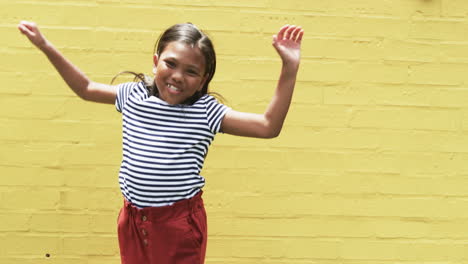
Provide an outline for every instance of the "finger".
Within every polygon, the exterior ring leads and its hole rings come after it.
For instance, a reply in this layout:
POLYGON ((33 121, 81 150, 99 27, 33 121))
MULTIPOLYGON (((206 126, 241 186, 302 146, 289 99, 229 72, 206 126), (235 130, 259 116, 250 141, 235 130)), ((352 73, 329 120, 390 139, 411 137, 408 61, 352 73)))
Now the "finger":
POLYGON ((286 30, 285 34, 284 39, 290 39, 292 34, 292 33, 296 27, 297 26, 293 25, 291 26, 286 30))
POLYGON ((299 26, 295 28, 291 35, 291 40, 296 40, 298 36, 299 32, 303 29, 299 26))
POLYGON ((20 25, 25 25, 31 23, 31 22, 25 20, 21 20, 19 24, 20 25))
POLYGON ((304 30, 302 28, 301 31, 300 31, 296 40, 296 42, 300 44, 302 40, 304 34, 304 30))
POLYGON ((31 35, 34 33, 31 30, 24 25, 23 24, 19 24, 21 25, 18 25, 18 28, 21 32, 22 33, 26 35, 31 35))
POLYGON ((19 23, 28 29, 28 30, 32 32, 36 32, 37 31, 37 27, 36 23, 28 21, 22 21, 19 23))
POLYGON ((21 24, 29 26, 36 26, 36 23, 31 21, 22 20, 20 23, 21 24))
POLYGON ((284 25, 280 30, 277 35, 277 39, 282 40, 284 37, 284 35, 286 31, 289 27, 289 25, 284 25))

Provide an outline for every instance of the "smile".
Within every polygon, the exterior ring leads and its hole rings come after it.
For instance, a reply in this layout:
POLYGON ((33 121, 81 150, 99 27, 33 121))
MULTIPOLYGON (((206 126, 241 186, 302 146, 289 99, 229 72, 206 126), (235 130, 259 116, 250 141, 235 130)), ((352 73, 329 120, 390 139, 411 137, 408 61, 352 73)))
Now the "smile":
POLYGON ((171 84, 167 84, 167 86, 169 89, 170 90, 176 92, 180 92, 181 91, 180 88, 176 87, 171 84))

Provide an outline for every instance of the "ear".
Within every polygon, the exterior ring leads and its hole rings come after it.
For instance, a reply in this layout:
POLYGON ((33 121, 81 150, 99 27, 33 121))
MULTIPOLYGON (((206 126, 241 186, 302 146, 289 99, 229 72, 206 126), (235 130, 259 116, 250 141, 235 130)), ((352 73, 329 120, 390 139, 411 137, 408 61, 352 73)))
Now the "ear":
POLYGON ((158 62, 158 55, 156 54, 154 54, 153 59, 153 74, 156 74, 156 70, 158 62))

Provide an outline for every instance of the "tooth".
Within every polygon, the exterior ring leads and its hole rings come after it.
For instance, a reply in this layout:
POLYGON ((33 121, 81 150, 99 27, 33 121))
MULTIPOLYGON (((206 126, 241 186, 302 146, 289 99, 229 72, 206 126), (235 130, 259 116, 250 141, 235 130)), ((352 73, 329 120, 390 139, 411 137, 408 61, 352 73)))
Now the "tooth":
POLYGON ((169 89, 176 91, 179 91, 179 88, 174 86, 170 84, 167 85, 169 89))

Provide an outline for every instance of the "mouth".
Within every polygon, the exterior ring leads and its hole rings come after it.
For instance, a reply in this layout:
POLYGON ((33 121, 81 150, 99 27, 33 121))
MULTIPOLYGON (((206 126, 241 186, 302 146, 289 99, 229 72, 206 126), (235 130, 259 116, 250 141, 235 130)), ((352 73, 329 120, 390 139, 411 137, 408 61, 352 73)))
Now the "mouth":
POLYGON ((178 93, 179 92, 181 92, 181 89, 173 85, 168 83, 167 86, 170 91, 178 93))

